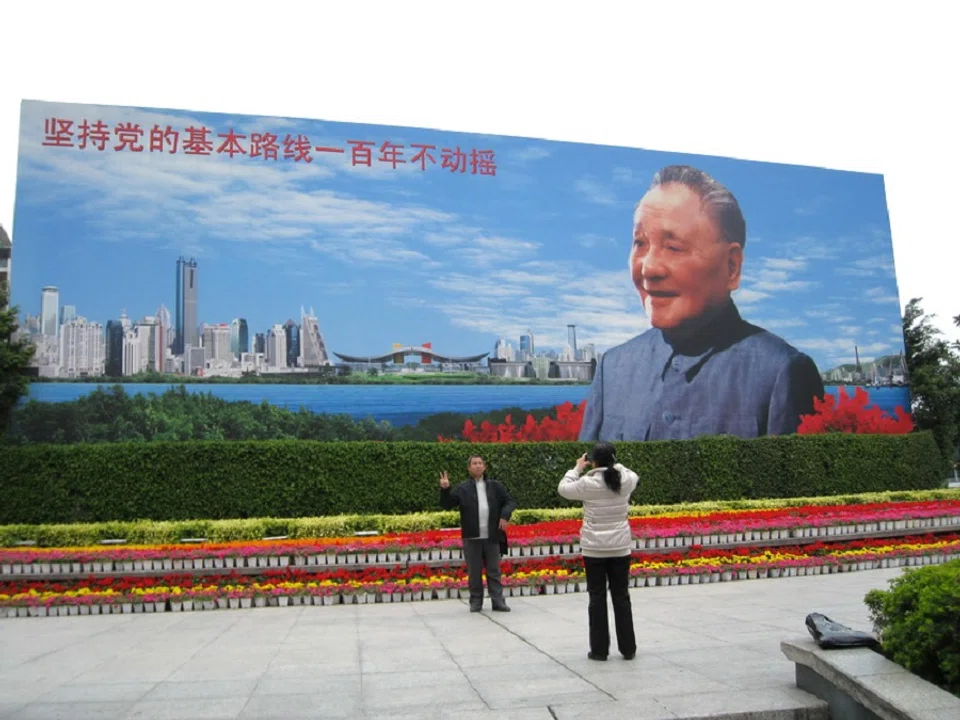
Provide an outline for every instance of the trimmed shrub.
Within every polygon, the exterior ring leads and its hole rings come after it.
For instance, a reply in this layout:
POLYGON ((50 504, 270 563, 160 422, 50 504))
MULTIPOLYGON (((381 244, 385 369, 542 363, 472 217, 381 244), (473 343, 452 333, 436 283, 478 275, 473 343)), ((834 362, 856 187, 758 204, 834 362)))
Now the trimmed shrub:
POLYGON ((905 571, 903 575, 890 580, 890 590, 871 590, 865 598, 876 633, 881 642, 883 654, 916 675, 960 697, 960 560, 954 560, 939 566, 928 566, 905 571))
MULTIPOLYGON (((439 508, 438 472, 447 468, 456 480, 466 477, 467 456, 477 452, 487 459, 491 475, 506 484, 521 508, 550 508, 570 506, 556 493, 560 478, 590 445, 573 442, 497 444, 384 442, 332 442, 285 441, 204 441, 0 446, 0 523, 60 523, 105 521, 276 518, 429 512, 439 508)), ((906 435, 852 435, 838 434, 757 438, 711 437, 683 441, 618 443, 619 460, 639 474, 641 482, 633 500, 639 504, 664 504, 748 498, 776 498, 935 488, 942 485, 937 449, 929 432, 906 435)))

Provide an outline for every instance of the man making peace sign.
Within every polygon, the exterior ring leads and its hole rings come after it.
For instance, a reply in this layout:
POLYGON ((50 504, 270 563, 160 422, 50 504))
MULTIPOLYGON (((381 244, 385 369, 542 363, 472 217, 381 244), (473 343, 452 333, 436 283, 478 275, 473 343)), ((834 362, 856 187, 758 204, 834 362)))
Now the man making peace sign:
POLYGON ((494 611, 509 612, 510 608, 504 600, 500 566, 500 537, 507 529, 512 512, 516 509, 516 503, 501 483, 485 476, 486 463, 479 455, 469 457, 468 466, 470 479, 461 483, 451 490, 449 478, 446 470, 440 473, 440 506, 448 511, 459 507, 463 550, 468 572, 470 596, 470 612, 480 612, 483 602, 483 587, 482 574, 485 569, 488 589, 494 611))

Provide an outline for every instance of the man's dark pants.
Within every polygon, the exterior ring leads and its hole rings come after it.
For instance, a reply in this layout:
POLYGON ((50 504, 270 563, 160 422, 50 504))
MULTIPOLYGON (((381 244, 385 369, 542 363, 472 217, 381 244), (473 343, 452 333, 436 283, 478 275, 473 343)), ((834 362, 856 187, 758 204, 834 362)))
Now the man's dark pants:
POLYGON ((464 555, 468 571, 468 575, 471 607, 481 607, 483 600, 484 592, 482 575, 485 569, 487 580, 487 588, 493 604, 498 605, 504 603, 503 588, 501 582, 500 557, 500 545, 497 539, 465 539, 463 543, 464 555))
POLYGON ((629 589, 629 579, 630 555, 619 557, 599 558, 583 556, 589 599, 589 631, 591 652, 599 656, 607 657, 610 641, 606 597, 608 579, 613 608, 618 649, 624 656, 636 653, 636 646, 629 589))

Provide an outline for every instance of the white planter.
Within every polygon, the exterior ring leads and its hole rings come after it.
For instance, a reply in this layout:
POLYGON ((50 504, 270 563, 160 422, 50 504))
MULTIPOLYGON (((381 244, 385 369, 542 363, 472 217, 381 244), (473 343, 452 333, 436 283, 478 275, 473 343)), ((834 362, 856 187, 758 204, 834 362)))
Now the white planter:
POLYGON ((566 584, 566 591, 568 594, 577 592, 577 585, 578 584, 569 582, 567 583, 566 584))
POLYGON ((91 612, 91 607, 88 605, 81 605, 78 607, 79 615, 89 615, 91 612))
POLYGON ((183 606, 182 602, 172 602, 171 600, 170 607, 170 612, 182 612, 183 606))
POLYGON ((681 585, 685 585, 689 584, 690 576, 685 574, 679 576, 679 584, 681 585))
POLYGON ((289 600, 290 600, 289 596, 277 596, 277 603, 279 607, 285 607, 289 605, 289 600))

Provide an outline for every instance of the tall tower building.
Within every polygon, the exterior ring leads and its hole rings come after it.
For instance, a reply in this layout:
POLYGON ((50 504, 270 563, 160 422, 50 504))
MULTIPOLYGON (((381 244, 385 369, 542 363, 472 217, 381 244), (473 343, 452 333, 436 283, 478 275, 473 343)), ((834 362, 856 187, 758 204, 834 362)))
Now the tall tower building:
POLYGON ((331 364, 322 334, 319 327, 319 323, 312 309, 309 315, 301 308, 302 319, 300 331, 301 354, 302 366, 307 368, 314 367, 327 366, 331 364))
POLYGON ((269 332, 266 343, 266 357, 268 366, 275 368, 283 368, 287 367, 286 333, 281 325, 278 324, 273 326, 269 332))
POLYGON ((528 359, 533 357, 535 353, 534 338, 532 330, 528 329, 525 334, 520 335, 520 343, 519 347, 521 355, 528 359))
POLYGON ((300 327, 291 319, 290 319, 283 325, 286 335, 287 361, 287 367, 296 367, 298 363, 300 355, 300 327))
POLYGON ((105 374, 112 378, 120 377, 123 373, 123 351, 125 330, 120 321, 112 319, 107 322, 106 328, 105 349, 105 374))
POLYGON ((11 265, 12 245, 11 241, 7 233, 1 225, 0 228, 0 290, 6 287, 9 295, 11 265))
POLYGON ((577 343, 576 336, 576 326, 571 324, 567 325, 568 333, 568 344, 571 348, 573 352, 574 358, 576 358, 578 353, 577 343))
POLYGON ((200 343, 198 319, 198 288, 197 263, 195 259, 186 260, 181 256, 177 261, 175 311, 175 332, 174 355, 183 355, 186 345, 195 348, 200 347, 200 343))
POLYGON ((171 342, 173 334, 172 329, 172 320, 171 313, 162 303, 155 314, 159 325, 160 343, 162 349, 161 354, 164 360, 166 356, 166 350, 171 347, 171 342))
POLYGON ((242 318, 235 318, 230 325, 230 350, 236 359, 240 359, 242 354, 249 353, 249 331, 246 319, 242 318))
POLYGON ((73 305, 65 305, 61 307, 60 320, 60 324, 63 325, 75 320, 77 317, 76 307, 73 305))
POLYGON ((56 337, 58 333, 59 299, 59 295, 58 288, 54 286, 46 286, 42 288, 41 297, 41 312, 40 325, 41 335, 52 337, 56 337))

